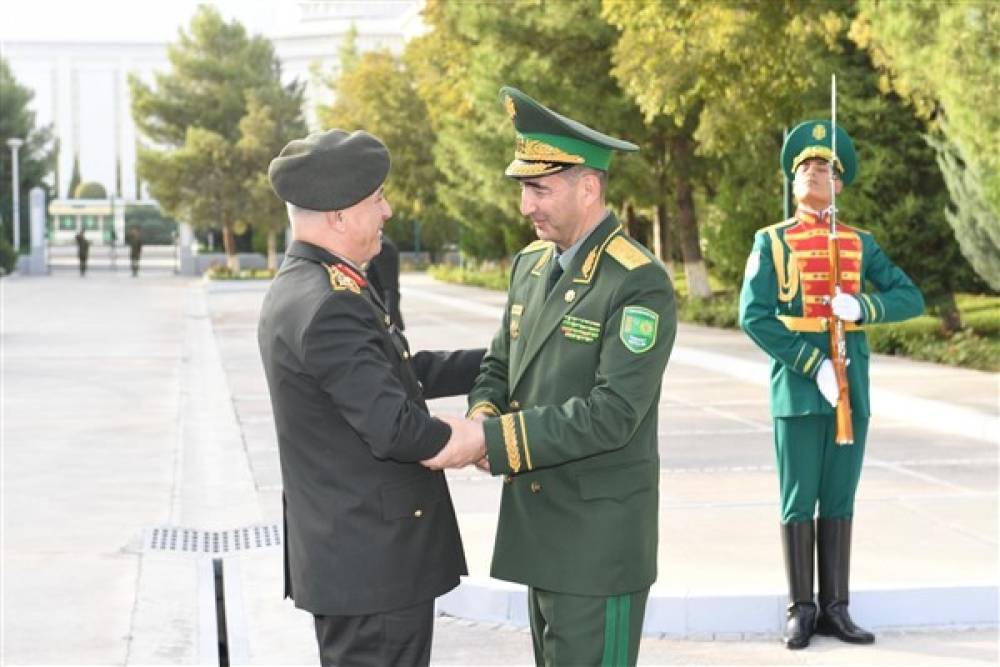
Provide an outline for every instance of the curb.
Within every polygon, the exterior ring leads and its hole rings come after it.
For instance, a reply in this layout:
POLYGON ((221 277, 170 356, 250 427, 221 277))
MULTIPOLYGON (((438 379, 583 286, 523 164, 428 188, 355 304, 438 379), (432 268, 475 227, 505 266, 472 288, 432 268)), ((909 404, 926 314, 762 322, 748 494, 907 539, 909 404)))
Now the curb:
MULTIPOLYGON (((852 593, 851 608, 852 616, 861 626, 876 630, 907 628, 948 629, 956 627, 997 627, 999 586, 993 582, 958 586, 923 586, 908 588, 886 588, 859 590, 852 593)), ((648 600, 642 634, 680 638, 701 638, 718 635, 778 635, 783 631, 786 601, 785 593, 749 593, 740 595, 692 594, 680 595, 657 593, 654 587, 648 600)), ((459 586, 437 600, 437 613, 472 620, 528 627, 526 586, 467 576, 459 586)))

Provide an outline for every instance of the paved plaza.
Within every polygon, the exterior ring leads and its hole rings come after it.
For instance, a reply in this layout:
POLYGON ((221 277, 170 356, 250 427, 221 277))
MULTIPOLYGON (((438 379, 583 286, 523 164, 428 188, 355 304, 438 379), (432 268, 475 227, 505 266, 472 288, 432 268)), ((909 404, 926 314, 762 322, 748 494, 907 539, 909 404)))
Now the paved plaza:
MULTIPOLYGON (((47 276, 2 279, 2 434, 3 664, 218 664, 213 555, 221 559, 230 663, 279 666, 318 664, 310 617, 281 598, 280 473, 270 406, 256 345, 257 315, 267 284, 261 281, 205 282, 157 270, 132 278, 124 272, 95 271, 84 278, 64 269, 47 276)), ((640 664, 941 665, 997 663, 999 377, 992 374, 884 357, 873 360, 873 419, 856 511, 852 609, 859 623, 877 632, 875 647, 858 647, 819 637, 807 651, 788 652, 778 642, 784 590, 765 357, 742 333, 681 325, 660 398, 661 508, 659 578, 651 594, 640 664)), ((520 588, 488 578, 500 482, 471 469, 448 472, 471 572, 461 587, 440 601, 432 660, 439 665, 527 665, 532 659, 520 588)), ((484 347, 498 324, 504 295, 479 289, 440 284, 421 274, 403 275, 403 309, 412 348, 484 347)), ((464 413, 462 398, 432 400, 435 413, 464 413)))

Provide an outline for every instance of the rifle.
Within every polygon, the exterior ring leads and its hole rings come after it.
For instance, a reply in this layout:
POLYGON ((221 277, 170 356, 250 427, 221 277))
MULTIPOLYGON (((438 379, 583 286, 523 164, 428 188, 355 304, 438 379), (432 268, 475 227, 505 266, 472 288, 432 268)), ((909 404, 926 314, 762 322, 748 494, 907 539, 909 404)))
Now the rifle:
POLYGON ((830 215, 830 230, 828 244, 830 267, 829 279, 831 311, 828 317, 828 330, 830 334, 831 357, 838 384, 838 401, 836 407, 836 432, 835 441, 837 445, 852 445, 854 440, 849 390, 847 374, 846 334, 844 322, 832 312, 832 299, 841 293, 840 266, 840 258, 836 220, 836 207, 835 172, 837 126, 836 121, 836 77, 834 73, 831 84, 831 136, 830 181, 831 194, 830 215))

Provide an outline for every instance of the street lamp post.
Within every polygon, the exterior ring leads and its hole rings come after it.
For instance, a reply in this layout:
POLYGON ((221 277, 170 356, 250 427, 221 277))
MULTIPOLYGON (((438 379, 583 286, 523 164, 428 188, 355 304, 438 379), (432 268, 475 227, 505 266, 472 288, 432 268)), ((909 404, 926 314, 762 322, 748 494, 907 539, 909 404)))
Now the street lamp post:
POLYGON ((22 139, 14 138, 10 138, 6 142, 12 153, 12 191, 13 225, 12 229, 13 235, 12 239, 15 253, 20 254, 20 240, 19 199, 19 175, 18 150, 24 143, 22 139))

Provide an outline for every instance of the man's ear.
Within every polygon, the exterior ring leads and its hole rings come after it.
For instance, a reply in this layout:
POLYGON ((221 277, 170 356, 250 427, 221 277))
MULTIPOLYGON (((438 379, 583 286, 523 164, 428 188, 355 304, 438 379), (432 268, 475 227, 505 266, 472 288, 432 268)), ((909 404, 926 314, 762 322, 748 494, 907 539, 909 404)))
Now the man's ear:
POLYGON ((839 177, 834 179, 834 183, 835 193, 839 195, 843 188, 843 181, 839 177))
POLYGON ((592 173, 585 173, 581 178, 582 192, 585 204, 591 204, 600 199, 600 182, 598 177, 592 173))
POLYGON ((339 232, 344 232, 345 226, 343 215, 341 211, 327 211, 325 214, 325 221, 331 228, 339 232))

